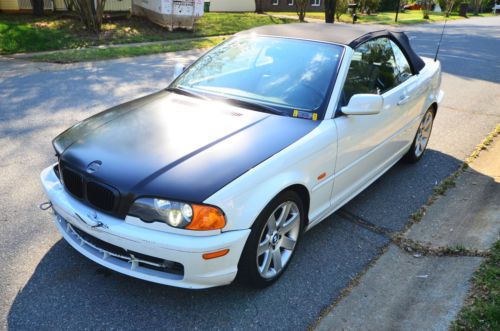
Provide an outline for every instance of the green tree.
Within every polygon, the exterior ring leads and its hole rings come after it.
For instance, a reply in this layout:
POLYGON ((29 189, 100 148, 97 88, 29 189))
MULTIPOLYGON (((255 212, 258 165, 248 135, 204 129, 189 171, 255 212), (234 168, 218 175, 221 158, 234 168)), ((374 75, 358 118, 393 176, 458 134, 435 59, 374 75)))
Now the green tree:
POLYGON ((337 19, 338 20, 339 20, 341 16, 347 12, 348 8, 348 0, 336 0, 336 6, 335 15, 337 19))
POLYGON ((256 8, 255 12, 259 14, 262 14, 263 12, 262 1, 264 0, 255 0, 255 4, 256 8))
POLYGON ((476 16, 478 15, 481 9, 483 1, 481 0, 471 0, 470 3, 472 5, 473 9, 473 15, 476 16))
POLYGON ((295 0, 295 5, 297 14, 300 22, 304 22, 306 14, 307 8, 307 7, 309 0, 295 0))
POLYGON ((364 12, 368 14, 369 14, 378 10, 380 4, 380 0, 360 0, 356 3, 358 3, 358 7, 360 11, 360 12, 364 12))
POLYGON ((455 4, 455 0, 445 0, 443 1, 444 5, 443 7, 445 16, 448 17, 451 13, 455 4))
POLYGON ((101 29, 104 11, 106 0, 87 0, 68 0, 69 5, 76 13, 88 31, 98 34, 100 33, 101 29))
POLYGON ((38 16, 43 16, 44 10, 44 0, 30 0, 32 8, 33 14, 33 15, 38 16))
POLYGON ((429 19, 429 12, 431 11, 432 3, 433 5, 433 0, 423 0, 421 4, 422 6, 422 10, 423 18, 425 19, 429 19))
POLYGON ((336 8, 336 4, 337 0, 324 0, 325 16, 325 23, 334 23, 335 17, 336 8))

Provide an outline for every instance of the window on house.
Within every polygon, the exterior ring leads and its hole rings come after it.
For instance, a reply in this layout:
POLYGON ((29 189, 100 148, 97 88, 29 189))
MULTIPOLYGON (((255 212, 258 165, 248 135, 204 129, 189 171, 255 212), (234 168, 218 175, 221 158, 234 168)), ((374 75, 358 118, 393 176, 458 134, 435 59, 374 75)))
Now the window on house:
POLYGON ((279 0, 272 0, 272 5, 276 5, 275 6, 279 5, 279 0))
POLYGON ((311 5, 314 6, 320 6, 321 4, 321 0, 311 0, 311 5))
POLYGON ((293 6, 294 4, 294 0, 288 0, 287 2, 289 6, 293 6))

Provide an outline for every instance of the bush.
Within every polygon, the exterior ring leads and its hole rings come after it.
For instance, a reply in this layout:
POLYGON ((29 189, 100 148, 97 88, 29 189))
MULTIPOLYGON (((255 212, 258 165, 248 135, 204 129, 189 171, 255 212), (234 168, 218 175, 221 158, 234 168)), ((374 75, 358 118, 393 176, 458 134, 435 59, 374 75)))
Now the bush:
POLYGON ((67 0, 67 7, 73 9, 79 17, 82 22, 85 26, 88 31, 98 34, 100 33, 102 24, 104 8, 106 0, 96 0, 94 4, 94 0, 67 0))
POLYGON ((339 20, 341 16, 347 12, 348 8, 348 0, 336 0, 336 8, 335 15, 337 20, 339 20))

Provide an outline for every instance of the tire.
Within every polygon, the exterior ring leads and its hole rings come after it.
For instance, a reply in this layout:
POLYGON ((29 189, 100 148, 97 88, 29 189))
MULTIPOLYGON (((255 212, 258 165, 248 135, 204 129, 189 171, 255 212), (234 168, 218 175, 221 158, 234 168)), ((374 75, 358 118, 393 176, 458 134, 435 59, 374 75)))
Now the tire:
POLYGON ((415 163, 419 161, 423 156, 426 150, 427 145, 431 135, 435 113, 434 108, 432 107, 427 110, 422 119, 420 123, 416 134, 412 144, 408 152, 404 157, 405 161, 409 163, 415 163))
POLYGON ((264 209, 255 221, 248 238, 238 265, 238 280, 245 285, 257 288, 262 288, 271 285, 281 276, 288 266, 296 250, 302 233, 304 222, 304 212, 303 203, 298 194, 292 191, 285 191, 274 198, 264 209), (273 220, 275 225, 274 229, 272 228, 273 220), (283 213, 287 213, 283 219, 283 213))

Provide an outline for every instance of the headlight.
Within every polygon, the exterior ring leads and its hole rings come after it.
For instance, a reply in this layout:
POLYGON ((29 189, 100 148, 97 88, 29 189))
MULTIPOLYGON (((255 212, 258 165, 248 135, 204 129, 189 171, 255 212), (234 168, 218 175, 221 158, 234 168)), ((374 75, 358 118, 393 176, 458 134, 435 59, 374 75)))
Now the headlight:
POLYGON ((191 204, 183 202, 169 200, 156 198, 141 198, 136 200, 130 209, 129 214, 137 217, 146 222, 154 222, 156 221, 163 222, 173 227, 194 230, 214 230, 223 228, 226 223, 225 217, 220 209, 211 206, 191 204))

